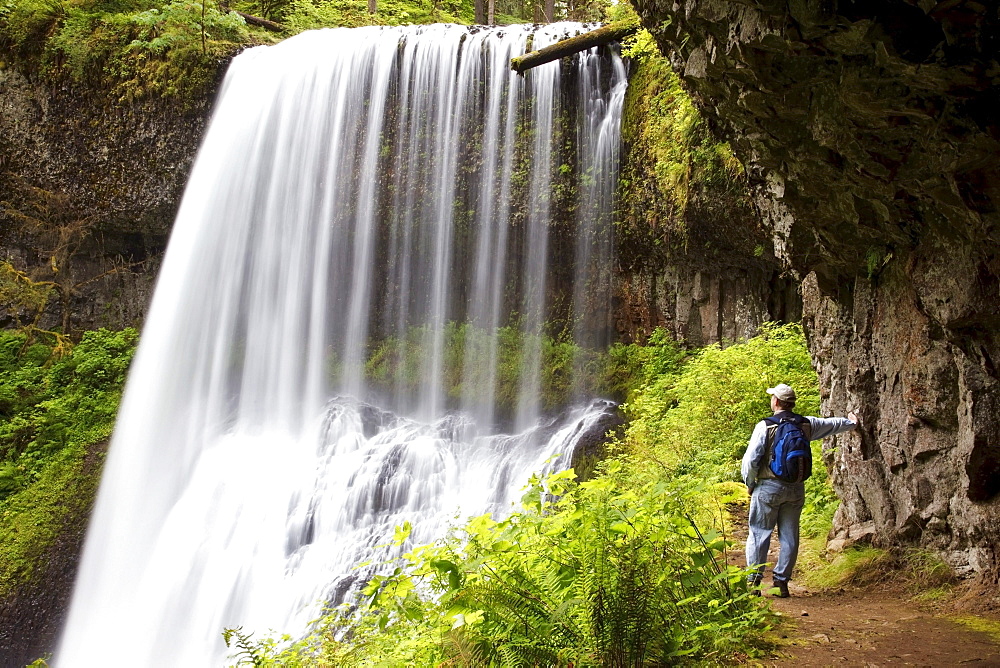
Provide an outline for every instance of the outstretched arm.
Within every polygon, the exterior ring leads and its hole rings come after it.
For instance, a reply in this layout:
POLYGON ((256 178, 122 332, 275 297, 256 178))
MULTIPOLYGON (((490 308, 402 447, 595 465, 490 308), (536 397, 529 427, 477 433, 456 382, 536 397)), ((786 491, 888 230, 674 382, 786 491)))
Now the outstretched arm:
POLYGON ((855 429, 859 425, 859 420, 857 416, 854 412, 850 412, 847 417, 840 417, 822 418, 811 416, 807 417, 811 424, 812 429, 811 440, 818 440, 836 434, 855 429))

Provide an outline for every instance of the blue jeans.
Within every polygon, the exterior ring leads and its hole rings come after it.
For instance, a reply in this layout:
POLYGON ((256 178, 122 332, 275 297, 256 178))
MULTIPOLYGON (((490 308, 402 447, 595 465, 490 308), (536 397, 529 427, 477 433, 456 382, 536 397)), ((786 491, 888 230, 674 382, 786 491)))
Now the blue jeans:
POLYGON ((788 581, 796 562, 799 545, 799 521, 804 502, 804 483, 788 483, 775 479, 764 479, 759 481, 751 496, 749 518, 749 531, 746 546, 746 556, 748 568, 756 568, 757 574, 755 579, 758 583, 762 576, 767 558, 772 531, 777 525, 780 548, 778 560, 772 574, 776 581, 788 581))

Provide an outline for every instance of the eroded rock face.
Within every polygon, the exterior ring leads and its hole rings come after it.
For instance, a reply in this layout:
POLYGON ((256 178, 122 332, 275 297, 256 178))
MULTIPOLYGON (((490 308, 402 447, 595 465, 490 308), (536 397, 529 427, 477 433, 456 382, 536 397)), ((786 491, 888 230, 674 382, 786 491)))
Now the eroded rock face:
POLYGON ((804 322, 823 390, 823 410, 838 415, 853 407, 864 419, 860 433, 839 437, 826 457, 843 503, 834 523, 838 540, 871 538, 933 547, 962 573, 997 573, 1000 536, 1000 229, 1000 85, 1000 11, 990 3, 889 0, 856 1, 816 0, 639 0, 639 13, 721 134, 728 137, 757 182, 759 207, 771 221, 775 252, 802 281, 804 322))
MULTIPOLYGON (((0 200, 22 207, 27 187, 65 195, 76 216, 94 217, 94 226, 76 253, 71 268, 74 283, 81 283, 72 304, 73 324, 78 329, 137 325, 145 314, 159 262, 164 251, 183 188, 203 132, 210 100, 191 101, 187 106, 160 100, 126 104, 100 98, 101 91, 56 89, 32 81, 12 67, 0 70, 0 200)), ((48 262, 46 245, 19 232, 19 225, 0 208, 0 257, 29 272, 48 262)))

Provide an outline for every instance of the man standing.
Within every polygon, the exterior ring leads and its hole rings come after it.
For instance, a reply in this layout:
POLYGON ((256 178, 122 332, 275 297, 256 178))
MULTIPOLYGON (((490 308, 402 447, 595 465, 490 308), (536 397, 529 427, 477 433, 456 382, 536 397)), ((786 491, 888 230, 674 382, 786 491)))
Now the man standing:
POLYGON ((778 561, 773 570, 773 584, 778 590, 778 598, 789 597, 788 582, 797 558, 799 543, 799 521, 804 502, 804 482, 800 480, 789 482, 778 477, 772 470, 770 463, 773 458, 774 441, 778 426, 783 421, 796 423, 807 442, 854 429, 859 423, 856 413, 850 412, 847 417, 820 418, 799 416, 792 412, 796 401, 795 391, 787 384, 782 383, 766 390, 771 397, 771 408, 774 412, 773 418, 762 420, 755 426, 742 462, 741 474, 750 492, 749 531, 746 547, 747 568, 755 569, 748 577, 748 584, 759 593, 772 532, 777 525, 780 546, 778 561))

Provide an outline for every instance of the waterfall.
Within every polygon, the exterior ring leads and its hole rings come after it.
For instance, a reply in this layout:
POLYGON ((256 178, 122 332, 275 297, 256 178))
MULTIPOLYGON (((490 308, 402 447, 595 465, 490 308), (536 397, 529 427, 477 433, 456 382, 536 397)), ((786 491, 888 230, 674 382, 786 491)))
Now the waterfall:
POLYGON ((355 568, 385 558, 394 527, 412 522, 411 545, 433 541, 461 516, 508 512, 531 473, 568 466, 577 438, 600 428, 606 401, 555 410, 543 401, 544 326, 559 318, 577 338, 607 341, 612 202, 625 71, 619 56, 605 48, 518 76, 509 69, 509 58, 586 29, 577 23, 483 29, 447 25, 319 30, 242 53, 230 65, 181 205, 120 411, 56 662, 62 666, 219 666, 226 661, 221 631, 236 626, 259 633, 303 633, 328 603, 339 601, 375 567, 355 568))

